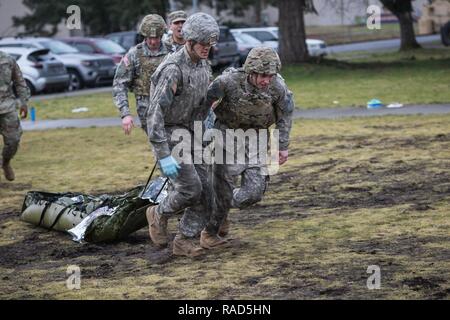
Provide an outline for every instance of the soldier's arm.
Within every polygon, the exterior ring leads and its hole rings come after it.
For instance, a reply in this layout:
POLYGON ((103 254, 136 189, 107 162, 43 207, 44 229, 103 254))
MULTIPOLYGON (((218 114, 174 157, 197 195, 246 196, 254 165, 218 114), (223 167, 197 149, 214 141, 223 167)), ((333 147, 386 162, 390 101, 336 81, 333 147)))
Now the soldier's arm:
POLYGON ((279 145, 280 151, 284 151, 288 150, 290 133, 292 125, 292 117, 294 109, 294 104, 293 95, 291 91, 287 87, 284 83, 280 83, 279 92, 279 96, 276 102, 276 112, 277 118, 276 127, 279 131, 279 145))
POLYGON ((213 107, 213 110, 217 105, 217 104, 225 95, 225 84, 224 77, 220 76, 214 80, 210 85, 208 89, 207 94, 206 105, 209 107, 213 107))
POLYGON ((128 91, 132 84, 133 80, 135 66, 134 63, 134 57, 132 53, 128 52, 121 61, 116 71, 113 83, 113 96, 114 102, 120 113, 121 118, 131 115, 128 99, 128 91))
POLYGON ((165 158, 171 155, 169 145, 166 136, 164 119, 166 114, 169 112, 177 112, 171 107, 177 88, 178 84, 181 80, 181 73, 178 67, 174 65, 168 65, 161 73, 159 77, 156 81, 154 89, 151 96, 149 109, 147 115, 147 119, 149 139, 158 160, 165 158))
POLYGON ((28 101, 30 97, 30 91, 24 79, 21 71, 19 67, 15 61, 13 60, 12 76, 12 80, 17 96, 20 100, 21 104, 21 107, 26 107, 28 101))

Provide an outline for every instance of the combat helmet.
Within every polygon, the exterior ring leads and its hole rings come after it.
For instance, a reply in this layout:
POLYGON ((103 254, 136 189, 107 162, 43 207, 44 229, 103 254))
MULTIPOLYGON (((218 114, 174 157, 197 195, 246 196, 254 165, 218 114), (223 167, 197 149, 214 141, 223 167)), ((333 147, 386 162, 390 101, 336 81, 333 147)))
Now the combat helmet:
POLYGON ((281 67, 281 62, 278 55, 275 50, 269 47, 254 47, 249 53, 244 64, 244 71, 247 73, 272 74, 276 74, 280 71, 281 67))
POLYGON ((152 37, 162 37, 166 30, 166 24, 164 20, 160 15, 155 14, 151 14, 144 17, 139 27, 139 33, 145 37, 147 38, 152 37))
POLYGON ((191 40, 204 44, 216 45, 219 37, 220 31, 219 27, 215 19, 211 16, 205 13, 196 13, 188 17, 182 28, 182 33, 185 40, 191 40))

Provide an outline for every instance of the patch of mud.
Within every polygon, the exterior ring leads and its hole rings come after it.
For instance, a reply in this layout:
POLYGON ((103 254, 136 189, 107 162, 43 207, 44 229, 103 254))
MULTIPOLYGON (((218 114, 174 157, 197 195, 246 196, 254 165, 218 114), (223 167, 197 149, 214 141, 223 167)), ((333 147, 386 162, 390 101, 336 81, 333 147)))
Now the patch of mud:
POLYGON ((404 255, 416 259, 433 258, 439 256, 439 259, 450 261, 450 249, 439 248, 433 249, 428 248, 425 246, 434 243, 443 245, 443 247, 447 246, 450 242, 450 237, 425 237, 403 236, 385 241, 381 239, 362 241, 353 241, 346 244, 350 251, 363 254, 386 254, 392 256, 404 255))
POLYGON ((440 285, 443 281, 443 279, 436 278, 432 278, 426 279, 422 277, 418 276, 420 277, 416 277, 408 279, 402 281, 402 284, 407 286, 416 291, 424 290, 429 290, 436 289, 441 287, 440 285))
POLYGON ((0 190, 6 190, 19 191, 28 190, 32 188, 32 184, 27 184, 12 182, 14 183, 8 182, 0 181, 0 190))

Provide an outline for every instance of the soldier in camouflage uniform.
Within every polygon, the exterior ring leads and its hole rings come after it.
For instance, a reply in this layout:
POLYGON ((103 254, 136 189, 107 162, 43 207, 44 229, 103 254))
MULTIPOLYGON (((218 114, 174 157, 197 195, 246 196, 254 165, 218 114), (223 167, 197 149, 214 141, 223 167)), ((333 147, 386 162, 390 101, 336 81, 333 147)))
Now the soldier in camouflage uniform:
MULTIPOLYGON (((267 129, 274 124, 279 131, 279 164, 283 165, 287 161, 288 155, 289 136, 292 122, 292 114, 294 107, 291 93, 278 73, 281 67, 281 63, 277 54, 273 49, 266 47, 258 47, 251 50, 244 65, 243 69, 233 69, 226 71, 209 86, 207 97, 207 105, 211 105, 215 102, 219 101, 214 110, 216 117, 214 128, 221 131, 224 138, 226 129, 240 129, 244 130, 255 129, 259 146, 262 132, 258 129, 267 129)), ((250 143, 244 142, 244 149, 246 159, 245 163, 222 164, 215 161, 213 165, 212 185, 214 192, 214 209, 209 222, 201 234, 201 246, 210 249, 227 245, 226 239, 221 238, 220 229, 225 226, 228 213, 231 207, 244 208, 259 202, 262 198, 267 186, 268 178, 267 164, 264 158, 251 163, 248 150, 250 143), (241 186, 236 189, 234 183, 239 175, 241 179, 241 186)), ((224 153, 228 152, 222 144, 221 148, 224 153)), ((223 236, 228 231, 222 231, 223 236)))
POLYGON ((3 137, 4 144, 1 162, 6 180, 12 181, 16 178, 10 163, 18 149, 22 133, 22 130, 17 109, 19 109, 21 118, 26 118, 28 109, 27 102, 30 96, 30 92, 23 77, 18 65, 14 59, 5 53, 0 51, 0 133, 3 137))
MULTIPOLYGON (((211 48, 217 41, 220 31, 217 23, 211 16, 204 13, 196 13, 188 18, 183 26, 183 35, 186 40, 185 46, 174 54, 169 55, 165 61, 160 65, 152 77, 152 93, 148 115, 148 124, 149 140, 164 175, 168 176, 172 182, 173 188, 159 205, 149 208, 147 215, 150 237, 155 244, 162 246, 167 245, 167 220, 169 216, 181 212, 185 212, 179 224, 179 230, 173 242, 173 254, 182 255, 193 257, 203 254, 204 250, 199 246, 196 239, 207 222, 212 209, 210 198, 211 194, 207 174, 206 164, 180 163, 171 155, 173 148, 179 143, 171 139, 172 133, 178 129, 184 130, 187 139, 194 141, 194 125, 202 124, 210 109, 204 104, 209 83, 208 66, 206 60, 211 48)), ((194 147, 203 149, 201 141, 190 149, 190 156, 194 157, 194 147)))
POLYGON ((168 16, 169 24, 169 28, 172 33, 163 38, 164 43, 170 52, 175 52, 182 48, 186 42, 182 34, 182 29, 183 25, 187 18, 187 14, 183 11, 173 11, 168 16))
POLYGON ((113 86, 113 96, 115 105, 119 110, 122 121, 122 126, 125 133, 129 135, 134 125, 128 101, 128 89, 132 90, 135 95, 138 115, 140 120, 142 129, 147 133, 146 119, 145 115, 149 104, 150 88, 150 77, 165 57, 169 52, 161 40, 162 36, 166 29, 166 24, 162 17, 156 14, 153 14, 145 16, 139 28, 139 32, 146 38, 143 42, 132 48, 129 51, 124 57, 118 67, 115 76, 113 86))

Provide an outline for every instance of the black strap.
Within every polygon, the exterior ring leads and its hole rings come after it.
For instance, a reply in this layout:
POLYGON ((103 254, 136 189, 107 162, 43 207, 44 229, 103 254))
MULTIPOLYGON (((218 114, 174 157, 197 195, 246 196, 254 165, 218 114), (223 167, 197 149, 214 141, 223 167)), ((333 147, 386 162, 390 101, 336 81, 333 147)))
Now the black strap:
POLYGON ((49 202, 47 202, 41 214, 40 220, 38 226, 41 226, 42 223, 46 212, 50 206, 52 204, 49 202))
POLYGON ((58 213, 56 218, 55 219, 53 223, 49 228, 51 231, 53 228, 57 223, 63 214, 67 209, 71 209, 67 207, 65 208, 64 208, 58 213))
POLYGON ((147 188, 149 184, 156 169, 157 165, 158 162, 156 161, 154 166, 152 170, 145 186, 143 190, 145 193, 145 191, 147 188))

